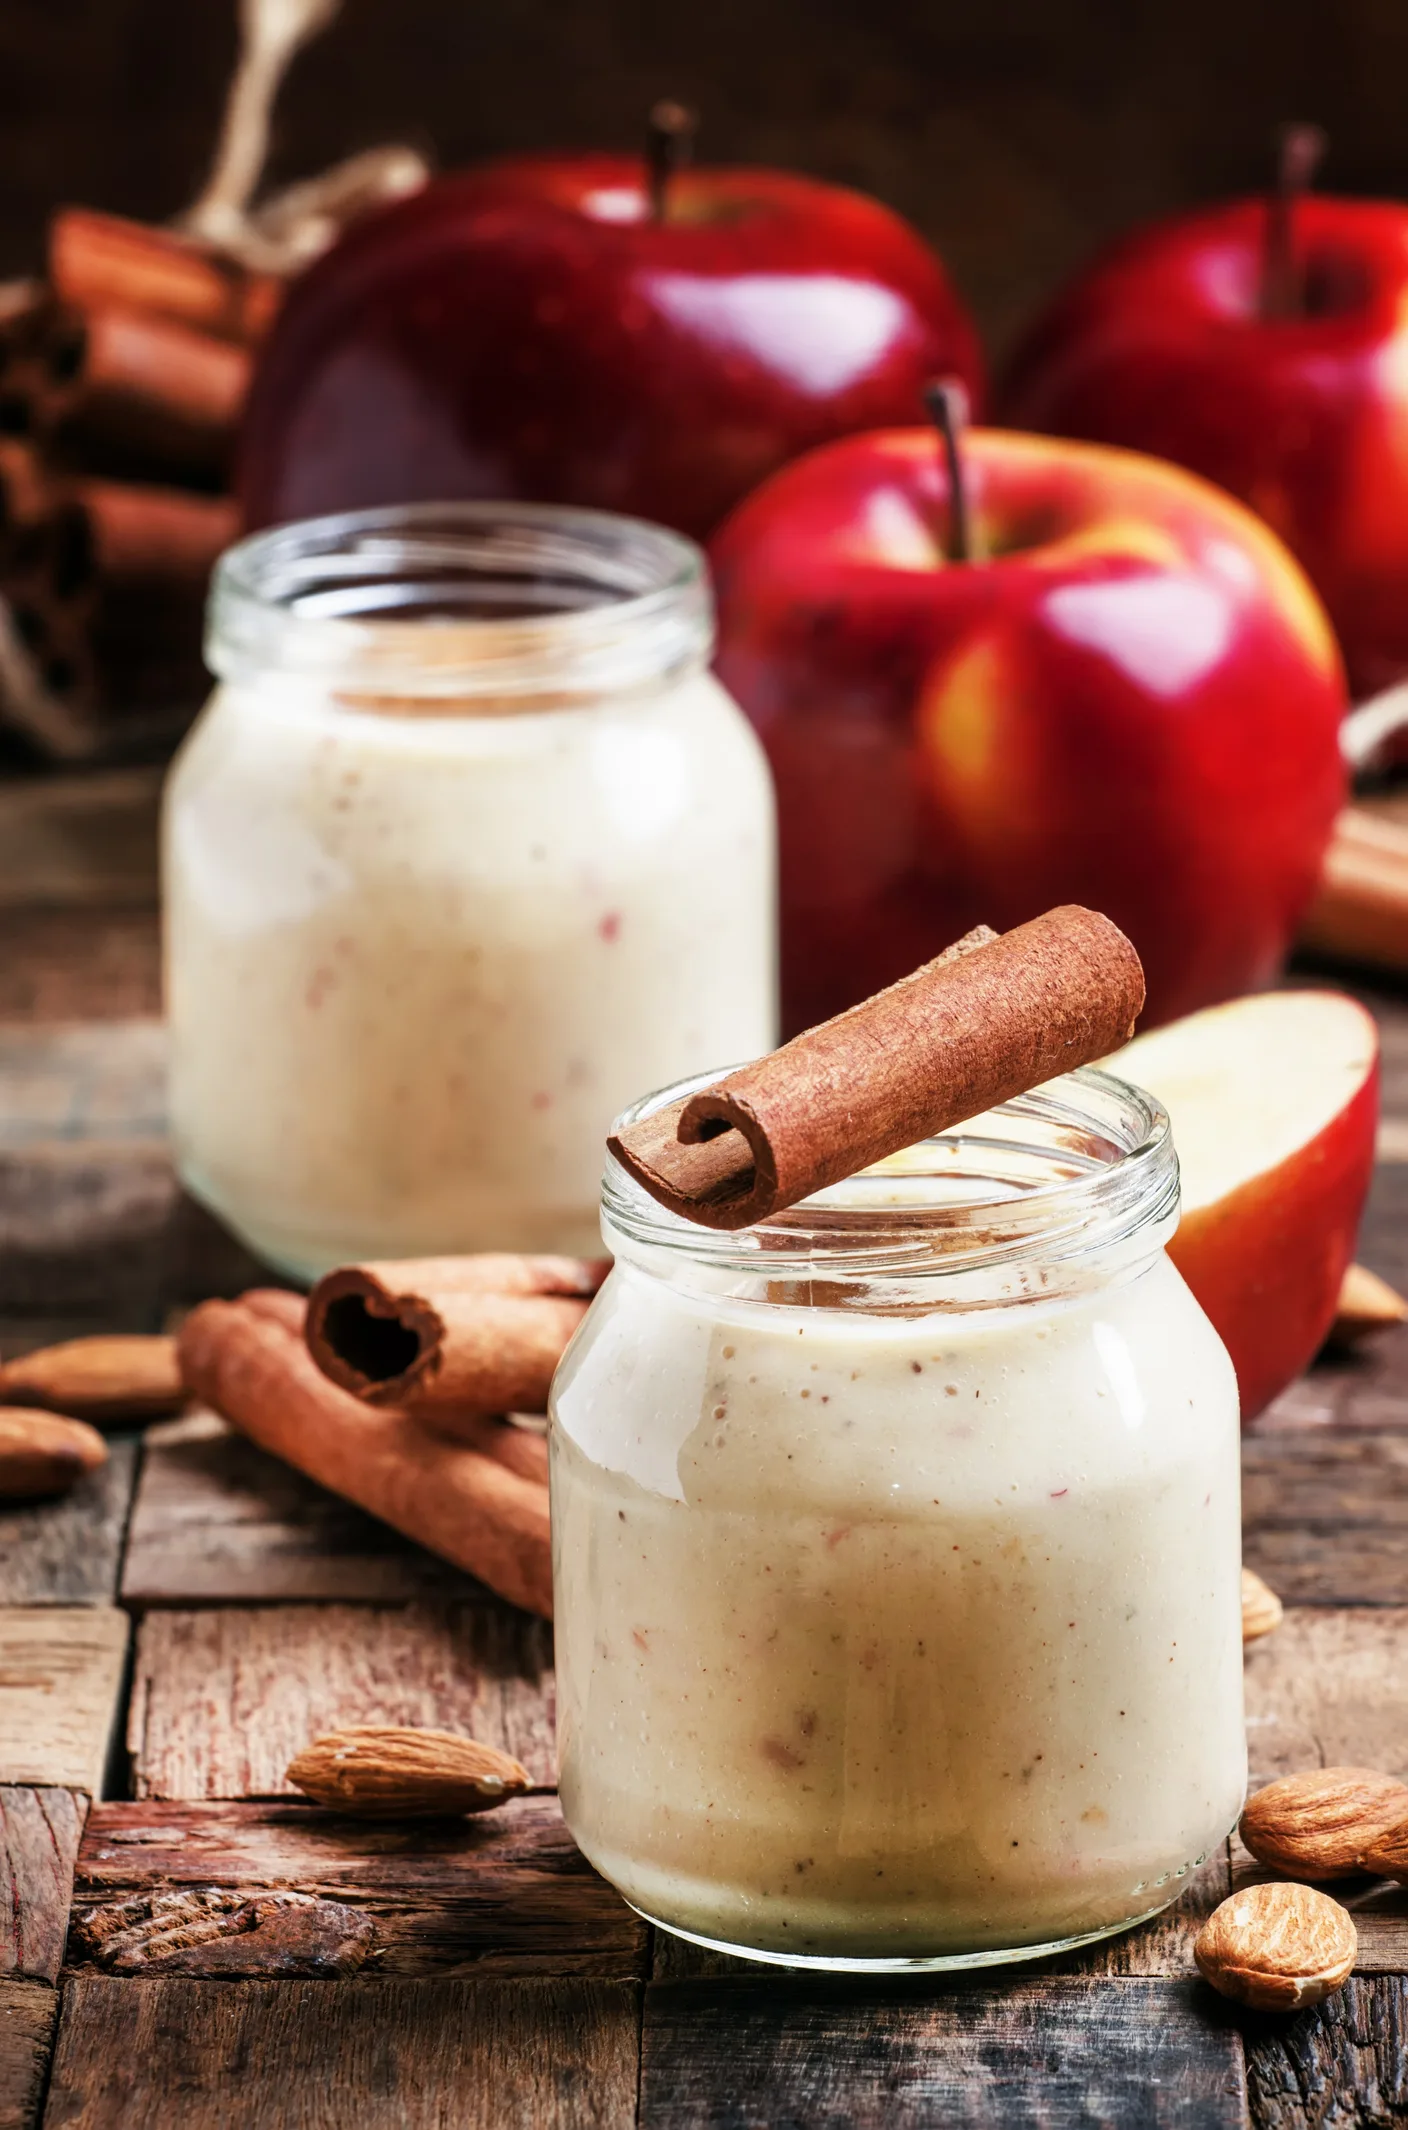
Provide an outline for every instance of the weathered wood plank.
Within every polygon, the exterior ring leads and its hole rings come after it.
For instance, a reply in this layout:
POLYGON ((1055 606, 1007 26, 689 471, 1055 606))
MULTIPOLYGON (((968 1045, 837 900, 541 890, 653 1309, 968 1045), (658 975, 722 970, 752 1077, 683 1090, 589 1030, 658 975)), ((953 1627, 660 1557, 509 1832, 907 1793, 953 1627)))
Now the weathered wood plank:
POLYGON ((1309 1767, 1347 1763, 1379 1767, 1396 1774, 1408 1774, 1408 1701, 1403 1684, 1408 1608, 1338 1610, 1298 1607, 1289 1610, 1280 1628, 1248 1650, 1245 1671, 1249 1752, 1252 1786, 1309 1767))
MULTIPOLYGON (((377 1973, 587 1972, 625 1977, 640 1976, 645 1962, 647 1929, 585 1861, 566 1832, 555 1797, 524 1797, 496 1812, 458 1821, 392 1825, 352 1821, 301 1804, 115 1803, 95 1807, 81 1848, 73 1908, 79 1922, 132 1897, 160 1889, 225 1889, 247 1894, 282 1888, 329 1899, 370 1915, 375 1920, 377 1973)), ((178 1972, 200 1972, 200 1953, 178 1972)), ((75 1944, 69 1961, 86 1957, 75 1944)))
POLYGON ((872 2125, 890 2130, 944 2129, 1065 2130, 1065 2126, 1106 2126, 1106 2130, 1242 2130, 1246 2117, 1239 2039, 1203 1985, 1184 1981, 1124 1980, 1097 1987, 1075 1979, 1029 1980, 999 1988, 762 1979, 745 1982, 652 1982, 645 1995, 639 2120, 643 2130, 738 2130, 747 2125, 829 2130, 872 2125))
POLYGON ((1260 2130, 1386 2130, 1408 2121, 1408 1979, 1401 1977, 1355 1978, 1338 1993, 1315 2008, 1291 2018, 1247 2018, 1245 2025, 1246 2064, 1252 2122, 1260 2130))
POLYGON ((124 1529, 136 1477, 139 1449, 137 1436, 109 1436, 109 1462, 83 1479, 68 1493, 55 1501, 0 1507, 0 1605, 108 1603, 116 1597, 124 1529))
POLYGON ((1243 1445, 1244 1558, 1286 1600, 1297 1603, 1402 1604, 1408 1597, 1408 1434, 1309 1426, 1249 1433, 1243 1445))
POLYGON ((87 1802, 66 1789, 18 1787, 0 1785, 0 1976, 55 1982, 62 1963, 79 1841, 87 1802))
POLYGON ((445 1602, 391 1607, 320 1605, 148 1613, 140 1629, 128 1731, 135 1795, 145 1798, 242 1798, 289 1794, 283 1771, 313 1735, 355 1723, 404 1723, 461 1731, 513 1753, 540 1785, 555 1781, 550 1629, 545 1623, 497 1604, 445 1602))
POLYGON ((44 2130, 171 2130, 176 2095, 181 2130, 286 2130, 355 2125, 357 2130, 630 2130, 635 2120, 638 1991, 630 1984, 571 1979, 486 1981, 357 1980, 335 1988, 316 1982, 228 1983, 83 1977, 66 1986, 44 2130))
POLYGON ((0 1609, 0 1783, 71 1789, 101 1796, 103 1774, 121 1687, 128 1632, 127 1616, 119 1610, 97 1606, 77 1609, 55 1607, 0 1609))
POLYGON ((36 2121, 57 2010, 57 1993, 46 1985, 12 1980, 0 1980, 0 2130, 31 2130, 36 2121))
POLYGON ((75 907, 102 909, 116 905, 156 908, 158 897, 157 826, 163 771, 143 766, 0 785, 0 908, 75 907))
POLYGON ((122 1596, 135 1606, 283 1599, 387 1601, 440 1593, 488 1599, 481 1585, 245 1440, 212 1414, 201 1412, 149 1429, 124 1559, 122 1596))

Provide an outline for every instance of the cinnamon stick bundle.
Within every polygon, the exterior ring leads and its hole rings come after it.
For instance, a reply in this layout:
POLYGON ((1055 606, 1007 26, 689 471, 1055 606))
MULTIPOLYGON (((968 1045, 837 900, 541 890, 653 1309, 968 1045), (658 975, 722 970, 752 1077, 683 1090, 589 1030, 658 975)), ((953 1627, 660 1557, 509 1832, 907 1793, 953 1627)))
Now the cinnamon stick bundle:
POLYGON ((976 934, 891 987, 715 1084, 609 1138, 614 1157, 658 1201, 696 1224, 729 1231, 752 1225, 902 1149, 1107 1053, 1128 1039, 1144 1000, 1143 972, 1133 946, 1108 918, 1076 906, 1063 906, 1004 935, 976 934))
POLYGON ((308 1301, 307 1342, 312 1358, 331 1381, 367 1403, 404 1405, 410 1411, 541 1412, 556 1364, 608 1268, 604 1263, 559 1257, 487 1254, 339 1267, 316 1284, 308 1301))
POLYGON ((303 1339, 304 1303, 286 1292, 254 1290, 235 1302, 210 1301, 193 1310, 179 1333, 178 1348, 186 1388, 260 1446, 480 1579, 511 1602, 550 1618, 552 1606, 548 1489, 523 1470, 517 1429, 483 1421, 473 1447, 442 1439, 402 1411, 368 1406, 336 1387, 314 1364, 303 1339))
POLYGON ((203 244, 178 233, 78 207, 64 207, 55 213, 49 231, 49 279, 62 302, 81 312, 114 306, 142 311, 236 342, 257 343, 271 324, 283 293, 283 277, 252 272, 203 244))
POLYGON ((55 311, 32 359, 22 367, 31 394, 31 428, 47 449, 98 472, 150 474, 159 469, 193 478, 214 478, 224 474, 250 381, 251 357, 245 348, 141 311, 112 305, 79 312, 55 311))

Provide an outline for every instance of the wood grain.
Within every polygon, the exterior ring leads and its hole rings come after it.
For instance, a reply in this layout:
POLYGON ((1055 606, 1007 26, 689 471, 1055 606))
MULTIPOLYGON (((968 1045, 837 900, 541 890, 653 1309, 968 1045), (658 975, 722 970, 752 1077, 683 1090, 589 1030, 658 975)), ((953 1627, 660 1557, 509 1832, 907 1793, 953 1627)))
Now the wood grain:
POLYGON ((1408 1632, 1408 1608, 1338 1610, 1297 1607, 1289 1609, 1280 1628, 1248 1650, 1245 1668, 1248 1738, 1252 1786, 1310 1767, 1348 1763, 1378 1767, 1397 1775, 1408 1775, 1408 1700, 1403 1687, 1403 1653, 1408 1632))
POLYGON ((135 1606, 284 1599, 388 1601, 436 1592, 486 1598, 481 1585, 248 1442, 213 1414, 200 1413, 149 1428, 124 1559, 122 1596, 135 1606))
POLYGON ((466 1732, 519 1758, 538 1785, 555 1781, 550 1630, 545 1623, 497 1605, 447 1602, 390 1607, 323 1605, 148 1613, 140 1629, 128 1729, 135 1795, 144 1798, 240 1798, 291 1794, 283 1776, 289 1761, 314 1735, 363 1722, 411 1724, 466 1732))
POLYGON ((377 1924, 377 1971, 386 1973, 585 1972, 629 1978, 643 1973, 647 1929, 586 1862, 566 1832, 555 1797, 520 1798, 500 1811, 465 1820, 400 1826, 359 1823, 300 1804, 118 1802, 95 1807, 81 1848, 74 1908, 79 1917, 154 1888, 288 1889, 329 1898, 370 1914, 377 1924))
POLYGON ((0 1507, 0 1605, 108 1603, 116 1597, 124 1531, 136 1476, 138 1457, 137 1437, 108 1436, 109 1461, 56 1501, 0 1507))
POLYGON ((78 1847, 87 1801, 67 1790, 0 1785, 0 1976, 55 1982, 62 1962, 78 1847))
POLYGON ((1355 1978, 1326 2002, 1293 2018, 1247 2017, 1245 2024, 1246 2065, 1252 2123, 1261 2130, 1387 2130, 1408 2121, 1408 1980, 1402 1977, 1355 1978))
POLYGON ((58 2004, 56 1992, 45 1985, 13 1980, 0 1980, 0 2130, 31 2130, 37 2118, 58 2004))
POLYGON ((641 2130, 740 2130, 745 2126, 884 2126, 884 2130, 994 2130, 1065 2130, 1065 2126, 1104 2126, 1104 2130, 1243 2130, 1246 2100, 1238 2039, 1210 1994, 1196 1981, 1124 1980, 1097 1987, 1072 1979, 1025 1981, 999 1988, 906 1983, 807 1982, 778 1976, 739 1982, 653 1982, 646 1993, 642 2039, 641 2130))
POLYGON ((99 1797, 121 1687, 128 1631, 126 1614, 104 1607, 75 1608, 0 1608, 0 1783, 69 1788, 99 1797))
POLYGON ((1294 1603, 1379 1604, 1401 1602, 1408 1593, 1408 1433, 1345 1430, 1335 1425, 1250 1433, 1243 1445, 1244 1559, 1286 1600, 1294 1603))
POLYGON ((577 1979, 474 1981, 356 1980, 334 1987, 315 1982, 201 1982, 178 1979, 130 1980, 84 1976, 65 1988, 44 2130, 173 2130, 310 2130, 581 2130, 629 2130, 635 2119, 638 1995, 633 1985, 577 1979))

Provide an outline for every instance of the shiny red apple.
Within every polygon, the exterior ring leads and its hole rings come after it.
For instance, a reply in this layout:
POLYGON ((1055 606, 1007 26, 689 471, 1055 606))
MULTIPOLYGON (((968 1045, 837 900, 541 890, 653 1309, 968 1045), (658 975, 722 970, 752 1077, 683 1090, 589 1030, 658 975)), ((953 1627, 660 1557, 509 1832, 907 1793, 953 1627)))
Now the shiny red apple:
POLYGON ((638 157, 546 155, 513 159, 435 181, 415 196, 361 220, 291 291, 257 373, 245 429, 240 488, 251 525, 409 499, 513 498, 592 505, 645 516, 702 538, 751 487, 784 462, 826 439, 905 418, 936 366, 980 383, 977 338, 935 255, 906 223, 872 199, 797 175, 743 168, 650 169, 638 157))
POLYGON ((1108 1061, 1109 1070, 1150 1089, 1168 1108, 1181 1171, 1182 1213, 1169 1254, 1229 1349, 1238 1378, 1244 1420, 1252 1418, 1310 1362, 1335 1320, 1373 1170, 1378 1109, 1378 1037, 1373 1018, 1351 998, 1325 991, 1283 991, 1235 1001, 1142 1036, 1108 1061))
POLYGON ((1336 739, 1345 686, 1326 616, 1295 562, 1257 519, 1206 483, 1147 457, 995 430, 970 433, 964 448, 975 561, 954 560, 948 474, 935 437, 913 429, 844 439, 775 474, 723 527, 712 547, 720 614, 719 674, 751 716, 775 770, 781 825, 784 1018, 790 1030, 824 1018, 902 974, 980 921, 1005 929, 1065 900, 1106 910, 1132 937, 1147 968, 1149 1025, 1255 986, 1277 969, 1315 878, 1345 786, 1336 739))
POLYGON ((1273 195, 1187 214, 1132 233, 1076 278, 1035 326, 1017 354, 1003 400, 1004 418, 1023 428, 1123 445, 1170 459, 1212 479, 1257 510, 1293 549, 1317 587, 1338 632, 1356 697, 1408 675, 1408 206, 1394 202, 1311 196, 1289 203, 1273 195))

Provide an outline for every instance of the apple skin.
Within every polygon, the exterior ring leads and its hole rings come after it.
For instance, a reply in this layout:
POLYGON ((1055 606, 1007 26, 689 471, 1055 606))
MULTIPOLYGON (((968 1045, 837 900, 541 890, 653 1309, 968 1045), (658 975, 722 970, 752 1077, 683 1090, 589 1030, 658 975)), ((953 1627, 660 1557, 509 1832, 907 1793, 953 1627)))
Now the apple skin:
MULTIPOLYGON (((1349 1101, 1317 1134, 1276 1164, 1208 1203, 1186 1207, 1167 1252, 1227 1347, 1237 1373, 1243 1421, 1250 1421, 1305 1369, 1323 1344, 1336 1315, 1344 1275, 1353 1260, 1357 1234, 1374 1167, 1379 1108, 1380 1070, 1375 1036, 1372 1067, 1349 1101)), ((1108 1070, 1139 1083, 1141 1075, 1140 1044, 1106 1061, 1108 1070)))
POLYGON ((832 437, 913 417, 924 381, 938 370, 959 375, 978 396, 983 378, 976 334, 932 250, 883 205, 851 191, 773 170, 689 168, 671 179, 667 220, 649 220, 639 158, 584 155, 520 157, 448 177, 358 222, 291 290, 257 371, 244 431, 238 487, 251 526, 373 504, 473 498, 555 501, 624 511, 704 538, 736 501, 783 462, 832 437))
POLYGON ((1161 222, 1123 239, 1075 280, 1036 323, 1014 359, 1002 403, 1003 418, 1019 427, 1122 445, 1166 458, 1211 478, 1257 511, 1291 547, 1318 588, 1338 632, 1356 698, 1408 675, 1408 206, 1311 195, 1296 203, 1295 240, 1306 292, 1305 315, 1287 319, 1257 314, 1267 206, 1256 198, 1161 222))
POLYGON ((829 1016, 908 971, 980 921, 1004 930, 1068 900, 1106 911, 1134 940, 1148 977, 1147 1026, 1244 991, 1274 974, 1311 893, 1345 786, 1336 733, 1346 703, 1339 659, 1325 615, 1297 565, 1261 523, 1214 488, 1179 470, 1129 453, 997 431, 970 431, 964 449, 974 513, 992 561, 945 565, 936 531, 947 526, 947 487, 935 438, 923 429, 844 439, 775 474, 723 527, 711 550, 721 615, 718 671, 759 730, 775 775, 780 812, 784 1021, 789 1032, 829 1016))

